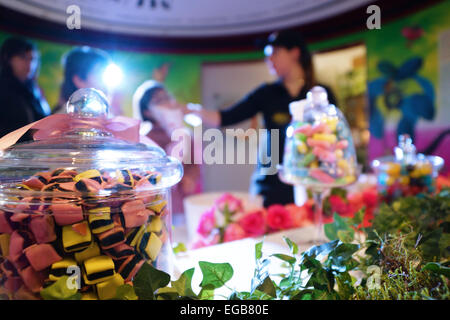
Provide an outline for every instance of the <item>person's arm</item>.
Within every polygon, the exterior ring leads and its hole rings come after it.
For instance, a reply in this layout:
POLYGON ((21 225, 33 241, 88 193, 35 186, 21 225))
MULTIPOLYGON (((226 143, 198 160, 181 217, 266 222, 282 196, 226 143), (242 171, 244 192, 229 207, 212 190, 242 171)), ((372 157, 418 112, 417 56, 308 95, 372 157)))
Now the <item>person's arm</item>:
POLYGON ((252 92, 235 104, 224 110, 219 111, 211 110, 206 110, 202 108, 187 108, 187 113, 191 112, 199 116, 206 125, 214 127, 227 126, 249 119, 256 115, 261 110, 261 87, 252 92))

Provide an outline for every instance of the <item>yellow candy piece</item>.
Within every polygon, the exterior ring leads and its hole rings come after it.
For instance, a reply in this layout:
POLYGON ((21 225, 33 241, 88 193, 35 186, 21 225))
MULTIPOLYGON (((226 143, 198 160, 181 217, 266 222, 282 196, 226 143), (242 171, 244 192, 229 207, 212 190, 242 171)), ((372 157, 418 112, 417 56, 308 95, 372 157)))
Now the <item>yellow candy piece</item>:
POLYGON ((307 152, 307 147, 305 143, 301 141, 299 141, 297 145, 297 149, 299 153, 304 154, 307 152))
POLYGON ((390 163, 386 171, 387 174, 392 177, 396 177, 400 176, 401 169, 401 165, 398 163, 390 163))
POLYGON ((425 164, 420 167, 420 171, 422 176, 429 175, 433 174, 432 173, 432 166, 429 164, 425 164))
POLYGON ((115 274, 115 266, 113 261, 110 257, 103 255, 99 255, 101 256, 94 257, 84 261, 83 266, 84 266, 83 271, 84 271, 83 275, 85 283, 89 285, 96 284, 111 279, 115 274))
POLYGON ((131 242, 130 245, 132 246, 136 246, 136 244, 140 242, 140 240, 145 232, 146 231, 146 227, 147 226, 143 225, 139 228, 138 232, 134 238, 131 242))
POLYGON ((340 159, 343 158, 344 153, 343 152, 341 149, 337 149, 335 152, 336 158, 340 159))
POLYGON ((338 123, 338 118, 336 117, 332 117, 334 118, 329 118, 325 120, 326 123, 328 127, 331 131, 335 131, 338 123))
POLYGON ((309 168, 314 169, 314 168, 318 168, 319 166, 317 161, 316 160, 312 162, 309 166, 309 168))
POLYGON ((49 280, 54 281, 56 281, 60 279, 63 275, 67 275, 67 269, 70 267, 76 267, 77 265, 76 261, 70 258, 63 258, 65 259, 59 261, 52 264, 51 269, 49 273, 49 280))
POLYGON ((356 179, 354 175, 347 175, 349 176, 345 176, 344 178, 346 182, 347 183, 349 184, 354 182, 356 179))
POLYGON ((348 164, 346 160, 342 159, 337 162, 338 167, 342 169, 344 171, 346 171, 348 168, 348 164))
POLYGON ((72 225, 63 226, 62 233, 62 239, 63 247, 65 252, 74 252, 82 250, 87 248, 91 245, 92 241, 92 235, 87 221, 84 221, 79 224, 84 225, 85 231, 86 229, 86 234, 81 234, 75 229, 74 229, 72 225))
POLYGON ((7 257, 9 254, 10 239, 10 235, 5 233, 1 234, 0 235, 0 248, 1 252, 0 253, 0 257, 7 257))
POLYGON ((389 186, 393 185, 394 184, 396 179, 392 177, 389 177, 386 181, 386 185, 389 186))
POLYGON ((95 169, 91 169, 81 173, 75 176, 73 180, 76 182, 77 182, 84 178, 93 179, 101 183, 103 180, 99 171, 95 169))
POLYGON ((116 295, 117 288, 124 284, 124 280, 120 274, 116 273, 113 277, 106 281, 96 284, 97 293, 100 300, 105 300, 114 298, 116 295))
POLYGON ((147 229, 150 232, 156 232, 156 233, 160 232, 163 226, 163 222, 161 218, 158 216, 153 216, 151 219, 151 221, 147 229))
POLYGON ((410 177, 413 178, 418 178, 422 176, 421 169, 419 168, 414 169, 410 174, 410 177))
POLYGON ((317 133, 313 135, 313 139, 316 140, 329 142, 333 144, 337 142, 337 138, 336 135, 332 134, 325 134, 317 133))
POLYGON ((163 244, 161 240, 155 233, 151 233, 149 240, 145 249, 145 251, 153 262, 157 257, 161 249, 163 244))
POLYGON ((400 179, 400 184, 404 186, 409 185, 410 181, 410 178, 407 176, 402 176, 400 179))
POLYGON ((161 214, 161 213, 165 208, 167 206, 167 202, 166 200, 162 200, 157 203, 148 205, 147 208, 153 211, 157 214, 161 214))
POLYGON ((75 260, 79 263, 80 263, 90 258, 95 257, 100 255, 100 249, 97 243, 95 242, 93 242, 90 246, 82 251, 74 253, 75 260))

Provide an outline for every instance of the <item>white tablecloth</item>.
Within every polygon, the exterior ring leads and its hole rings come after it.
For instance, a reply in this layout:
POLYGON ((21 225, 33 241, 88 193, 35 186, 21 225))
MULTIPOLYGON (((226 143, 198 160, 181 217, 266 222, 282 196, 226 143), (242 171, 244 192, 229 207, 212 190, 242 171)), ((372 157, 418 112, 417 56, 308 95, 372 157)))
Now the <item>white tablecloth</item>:
MULTIPOLYGON (((195 267, 195 271, 192 283, 193 290, 197 293, 200 291, 199 285, 202 279, 202 275, 198 263, 200 261, 205 261, 215 263, 222 263, 226 262, 230 263, 234 270, 234 274, 231 280, 227 284, 228 288, 224 287, 216 290, 216 299, 225 298, 222 296, 228 296, 233 288, 239 291, 249 291, 255 267, 255 244, 264 239, 262 250, 264 256, 269 256, 275 253, 280 253, 289 254, 289 249, 283 238, 284 235, 299 245, 299 253, 303 252, 313 245, 310 240, 314 238, 315 232, 315 226, 309 226, 307 227, 287 230, 275 233, 258 238, 248 238, 189 251, 177 254, 175 264, 175 272, 174 277, 178 278, 181 273, 186 270, 195 267)), ((271 256, 272 262, 268 270, 270 274, 275 274, 286 271, 281 260, 271 256)))

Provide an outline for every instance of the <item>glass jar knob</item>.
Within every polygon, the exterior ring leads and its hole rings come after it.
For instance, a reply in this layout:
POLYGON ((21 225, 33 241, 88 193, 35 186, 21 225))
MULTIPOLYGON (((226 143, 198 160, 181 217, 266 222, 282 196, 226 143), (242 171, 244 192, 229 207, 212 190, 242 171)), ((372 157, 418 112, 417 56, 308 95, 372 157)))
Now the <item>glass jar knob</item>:
POLYGON ((84 88, 76 91, 71 95, 67 103, 66 108, 67 113, 74 116, 82 118, 93 118, 108 117, 109 113, 109 105, 106 97, 103 92, 93 88, 84 88))

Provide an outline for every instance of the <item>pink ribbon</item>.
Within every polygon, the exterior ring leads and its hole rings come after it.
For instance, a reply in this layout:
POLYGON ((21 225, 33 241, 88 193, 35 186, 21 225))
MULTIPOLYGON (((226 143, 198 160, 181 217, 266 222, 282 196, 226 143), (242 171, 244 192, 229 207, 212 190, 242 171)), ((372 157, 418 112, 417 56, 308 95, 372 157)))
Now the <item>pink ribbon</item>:
POLYGON ((148 137, 139 135, 140 120, 121 116, 118 116, 111 119, 105 118, 76 118, 68 114, 54 114, 25 126, 18 129, 6 135, 0 139, 0 150, 3 150, 13 145, 30 129, 36 130, 33 134, 33 139, 39 141, 60 136, 69 131, 77 129, 96 129, 110 133, 116 138, 122 140, 135 143, 142 143, 153 146, 158 145, 148 137))

